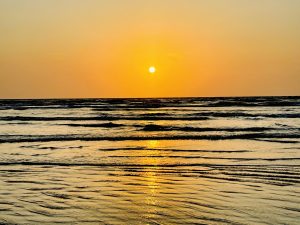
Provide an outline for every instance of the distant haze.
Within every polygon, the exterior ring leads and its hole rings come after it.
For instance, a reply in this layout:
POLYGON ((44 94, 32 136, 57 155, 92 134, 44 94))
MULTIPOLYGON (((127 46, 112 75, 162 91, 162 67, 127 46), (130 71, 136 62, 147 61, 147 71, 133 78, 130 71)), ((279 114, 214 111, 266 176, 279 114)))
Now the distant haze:
POLYGON ((89 97, 165 97, 188 96, 238 96, 261 95, 300 95, 300 0, 130 0, 0 0, 0 98, 66 98, 89 97), (154 66, 157 71, 153 74, 149 73, 149 66, 154 66))

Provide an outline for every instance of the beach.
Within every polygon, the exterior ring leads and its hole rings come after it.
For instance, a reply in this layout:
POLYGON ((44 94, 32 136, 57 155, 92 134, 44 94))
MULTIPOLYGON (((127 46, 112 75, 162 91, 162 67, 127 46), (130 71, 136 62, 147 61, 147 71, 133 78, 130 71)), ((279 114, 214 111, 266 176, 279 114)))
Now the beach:
POLYGON ((225 97, 219 98, 94 99, 0 100, 0 224, 299 224, 300 212, 300 97, 225 97))

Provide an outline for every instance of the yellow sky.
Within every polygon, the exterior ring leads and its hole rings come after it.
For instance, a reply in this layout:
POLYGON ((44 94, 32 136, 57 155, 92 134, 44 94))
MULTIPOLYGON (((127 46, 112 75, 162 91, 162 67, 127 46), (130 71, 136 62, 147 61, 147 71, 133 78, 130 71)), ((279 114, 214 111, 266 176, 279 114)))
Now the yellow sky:
POLYGON ((188 96, 235 96, 258 95, 300 95, 300 1, 294 0, 140 0, 0 0, 0 98, 54 98, 99 97, 165 97, 188 96), (149 66, 155 66, 157 71, 152 76, 148 70, 149 66))

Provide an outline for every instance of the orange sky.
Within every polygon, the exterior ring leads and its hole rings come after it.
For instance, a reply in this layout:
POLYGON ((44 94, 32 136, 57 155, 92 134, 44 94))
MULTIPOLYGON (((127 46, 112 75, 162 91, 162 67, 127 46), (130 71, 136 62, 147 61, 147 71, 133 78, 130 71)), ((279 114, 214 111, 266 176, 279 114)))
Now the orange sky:
POLYGON ((235 96, 258 95, 300 95, 300 1, 293 0, 155 0, 41 0, 0 0, 0 98, 65 98, 88 97, 165 97, 188 96, 235 96), (148 71, 149 66, 156 66, 157 72, 152 76, 148 71))

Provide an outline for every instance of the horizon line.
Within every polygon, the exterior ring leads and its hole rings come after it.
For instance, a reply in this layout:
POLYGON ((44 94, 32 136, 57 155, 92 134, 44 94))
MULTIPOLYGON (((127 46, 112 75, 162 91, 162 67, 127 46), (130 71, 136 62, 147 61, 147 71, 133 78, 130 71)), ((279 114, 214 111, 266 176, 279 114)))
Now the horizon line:
POLYGON ((71 98, 63 97, 58 97, 34 98, 0 98, 0 100, 56 100, 61 99, 59 100, 86 99, 173 99, 192 98, 241 98, 267 97, 300 97, 300 95, 251 95, 241 96, 235 95, 237 96, 232 95, 234 96, 190 96, 178 97, 180 96, 172 97, 69 97, 71 98))

